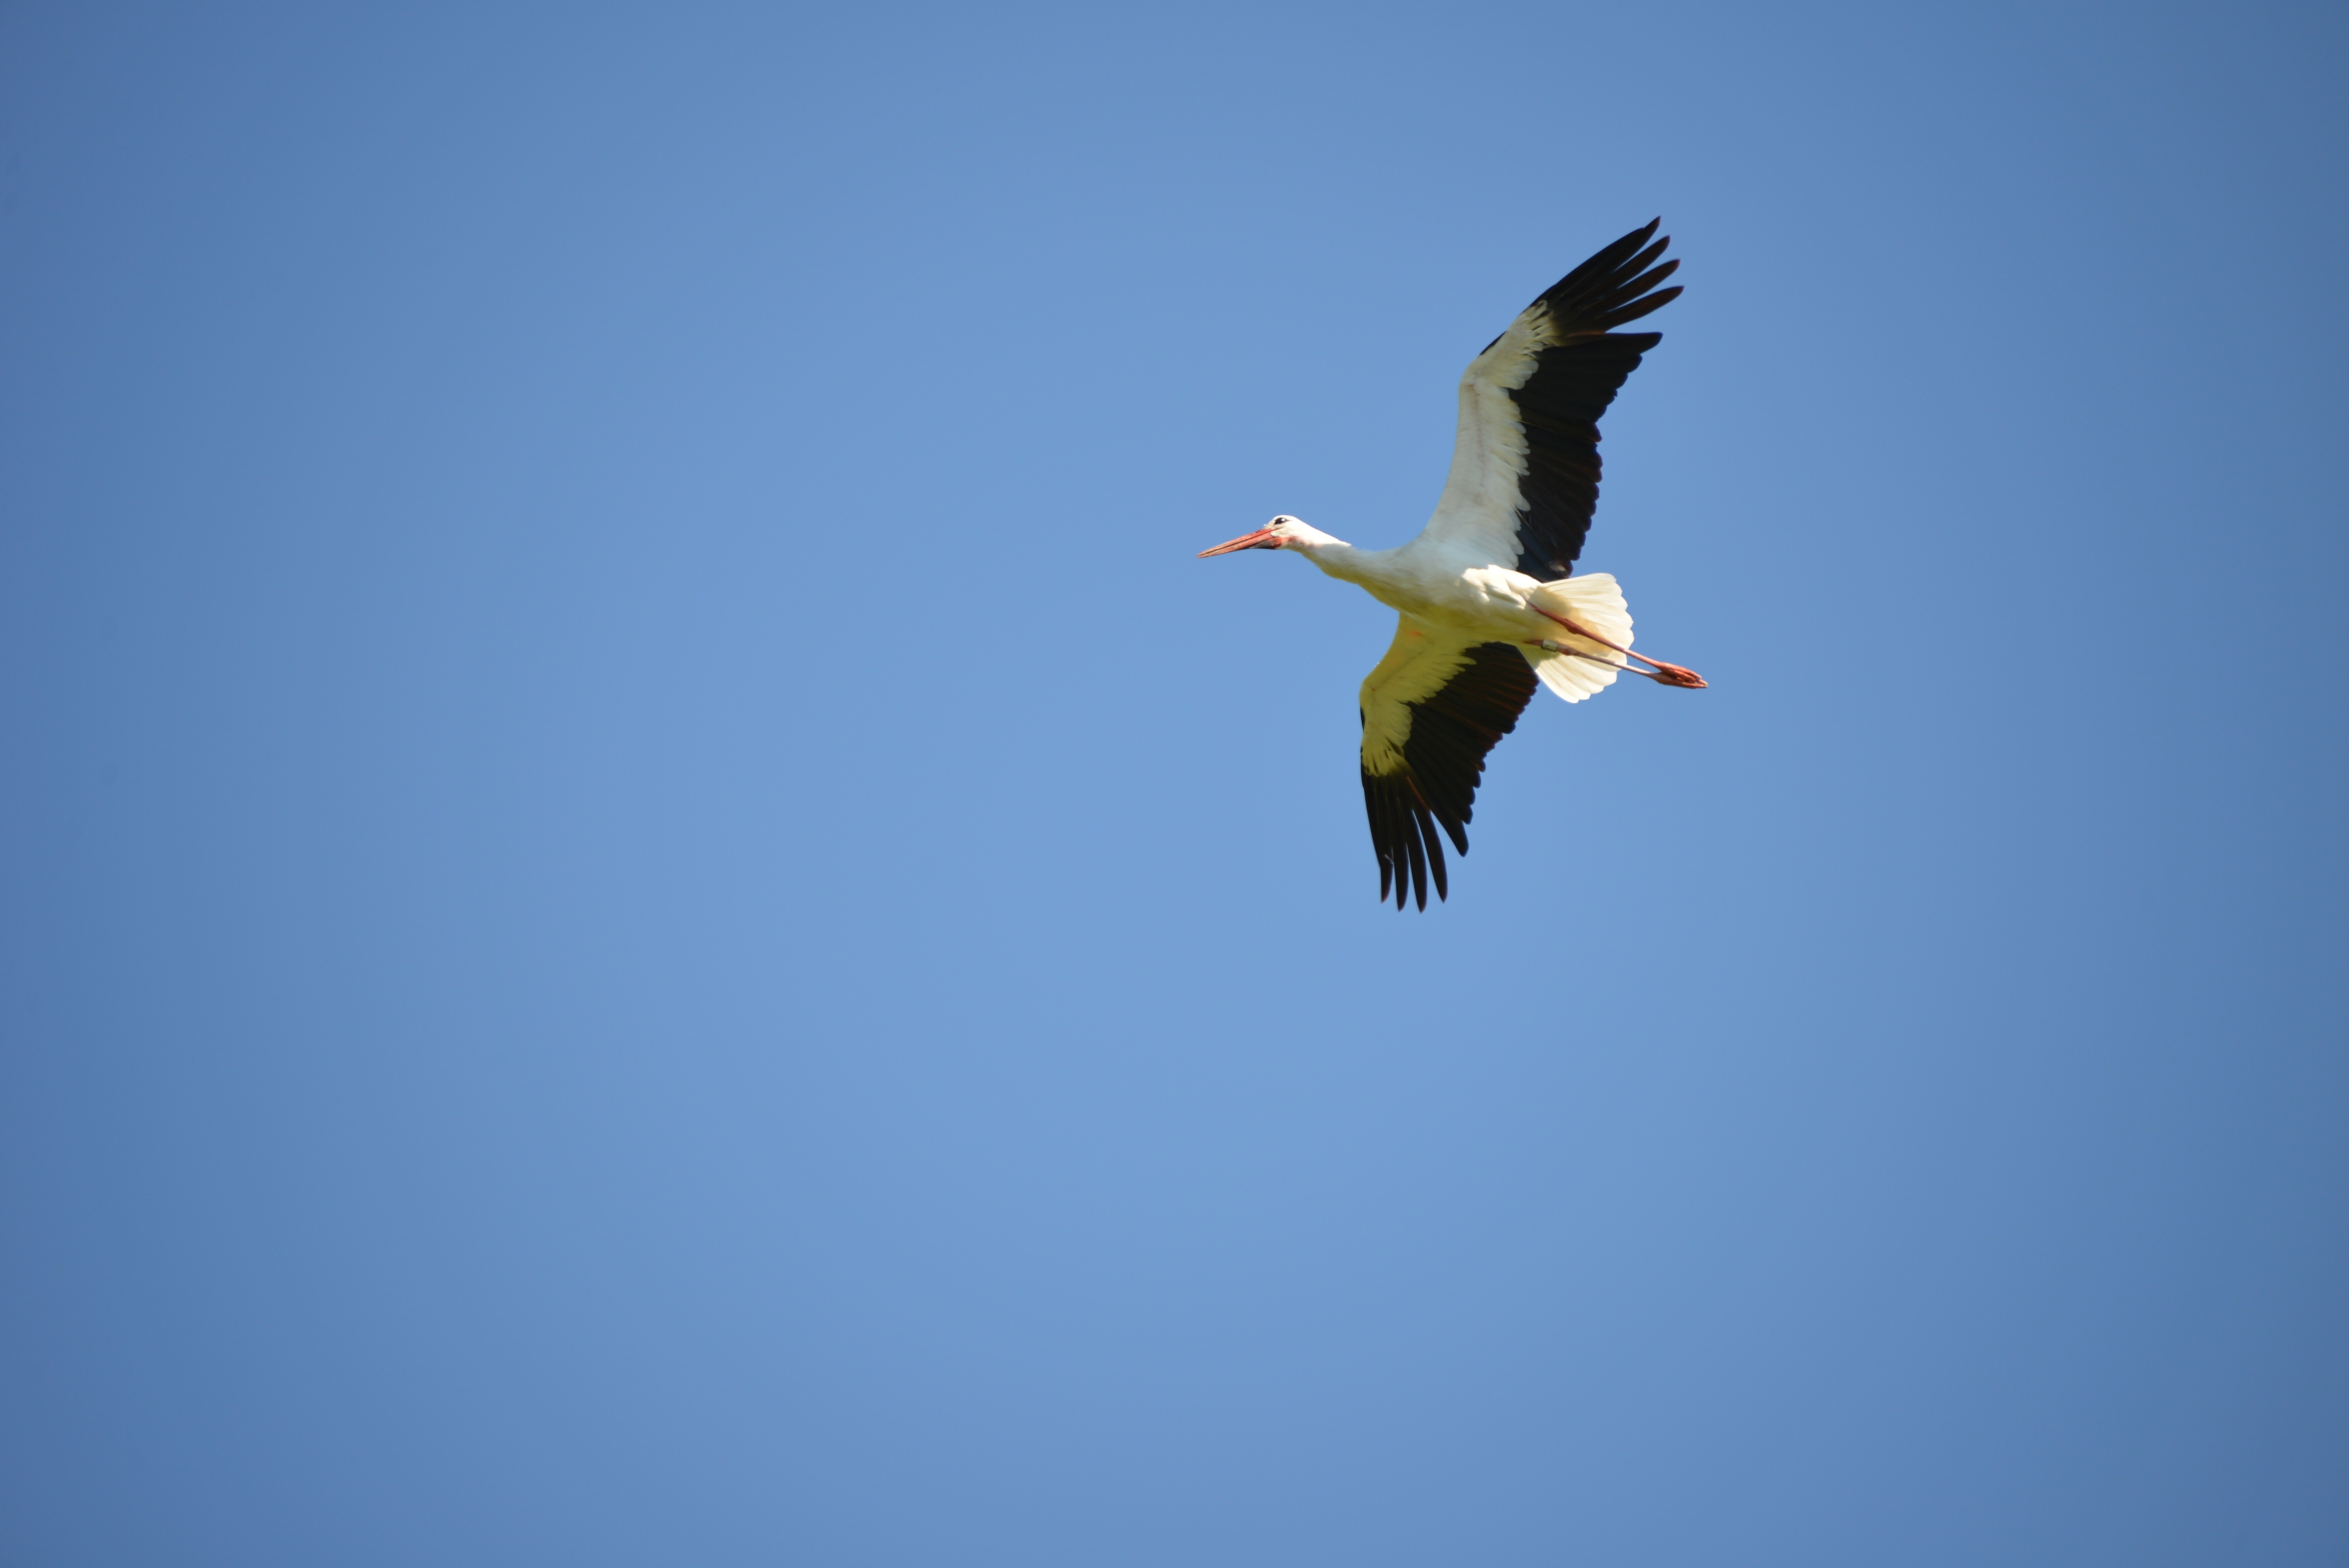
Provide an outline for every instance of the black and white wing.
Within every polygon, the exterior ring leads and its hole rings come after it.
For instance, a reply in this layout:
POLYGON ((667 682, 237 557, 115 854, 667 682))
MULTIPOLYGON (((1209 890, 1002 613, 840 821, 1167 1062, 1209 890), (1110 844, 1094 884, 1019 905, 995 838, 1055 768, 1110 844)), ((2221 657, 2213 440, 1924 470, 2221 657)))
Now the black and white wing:
POLYGON ((1682 293, 1681 287, 1657 288, 1679 265, 1676 260, 1657 264, 1670 236, 1649 242, 1657 221, 1596 253, 1535 301, 1468 367, 1459 387, 1460 412, 1454 462, 1444 491, 1423 537, 1475 554, 1479 564, 1504 565, 1547 582, 1567 577, 1578 555, 1595 511, 1600 470, 1597 421, 1641 356, 1661 340, 1659 333, 1619 334, 1609 330, 1658 309, 1682 293))
POLYGON ((1361 775, 1371 831, 1381 871, 1381 898, 1392 892, 1399 911, 1411 897, 1424 911, 1431 880, 1440 900, 1448 894, 1440 827, 1464 856, 1467 850, 1466 829, 1485 754, 1512 728, 1537 688, 1536 672, 1516 645, 1499 642, 1475 644, 1421 627, 1403 618, 1390 649, 1361 686, 1361 775))

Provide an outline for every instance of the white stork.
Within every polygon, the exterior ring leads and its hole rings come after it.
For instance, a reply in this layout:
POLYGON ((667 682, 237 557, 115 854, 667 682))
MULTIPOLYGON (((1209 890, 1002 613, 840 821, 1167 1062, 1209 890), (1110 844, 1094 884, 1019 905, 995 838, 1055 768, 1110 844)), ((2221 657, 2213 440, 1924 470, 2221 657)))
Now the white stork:
POLYGON ((1423 912, 1431 878, 1439 900, 1448 896, 1439 824, 1462 855, 1484 758, 1522 715, 1538 682, 1569 703, 1595 695, 1626 671, 1679 688, 1706 686, 1692 671, 1631 653, 1632 624, 1618 583, 1609 574, 1571 575, 1595 510, 1600 469, 1597 420, 1661 334, 1610 331, 1669 304, 1682 289, 1658 287, 1680 263, 1659 261, 1670 237, 1651 241, 1660 219, 1602 249, 1540 296, 1469 365, 1460 384, 1457 435, 1451 471, 1432 519, 1415 540, 1392 550, 1361 550, 1289 516, 1202 552, 1200 558, 1255 548, 1297 551, 1329 575, 1356 583, 1401 614, 1393 643, 1361 686, 1362 783, 1383 899, 1392 889, 1399 911, 1413 896, 1423 912))

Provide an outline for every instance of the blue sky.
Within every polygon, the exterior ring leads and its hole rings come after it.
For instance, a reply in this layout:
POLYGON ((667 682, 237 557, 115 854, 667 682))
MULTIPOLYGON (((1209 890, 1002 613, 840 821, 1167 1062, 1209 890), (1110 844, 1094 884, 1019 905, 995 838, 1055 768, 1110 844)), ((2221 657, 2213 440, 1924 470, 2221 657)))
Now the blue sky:
POLYGON ((0 15, 0 1557, 36 1563, 1600 1564, 2336 1563, 2349 1542, 2341 822, 2345 18, 2337 6, 209 7, 15 5, 0 15), (1392 620, 1295 560, 1191 555, 1285 511, 1366 546, 1407 539, 1441 488, 1460 366, 1531 297, 1596 246, 1661 212, 1689 288, 1607 423, 1608 484, 1583 568, 1617 573, 1651 645, 1714 683, 1538 704, 1494 757, 1448 906, 1382 910, 1355 779, 1353 695, 1392 620))

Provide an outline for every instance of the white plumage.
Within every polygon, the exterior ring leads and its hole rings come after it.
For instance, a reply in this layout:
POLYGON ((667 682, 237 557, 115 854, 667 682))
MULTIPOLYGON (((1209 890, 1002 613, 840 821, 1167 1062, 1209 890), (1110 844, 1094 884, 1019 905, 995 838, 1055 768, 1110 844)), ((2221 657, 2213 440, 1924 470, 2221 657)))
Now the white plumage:
POLYGON ((1652 222, 1600 251, 1527 307, 1463 374, 1454 462, 1431 521, 1415 540, 1390 551, 1361 550, 1290 516, 1201 553, 1203 557, 1257 548, 1296 551, 1329 575, 1356 583, 1400 614, 1395 639, 1361 687, 1362 779, 1383 897, 1392 889, 1398 906, 1448 895, 1442 837, 1464 854, 1474 794, 1486 752, 1513 727, 1538 683, 1570 703, 1597 694, 1627 670, 1671 686, 1702 687, 1693 672, 1631 653, 1632 624, 1621 591, 1609 574, 1571 575, 1595 507, 1599 472, 1597 418, 1660 335, 1609 331, 1661 307, 1682 291, 1657 286, 1674 271, 1652 222))

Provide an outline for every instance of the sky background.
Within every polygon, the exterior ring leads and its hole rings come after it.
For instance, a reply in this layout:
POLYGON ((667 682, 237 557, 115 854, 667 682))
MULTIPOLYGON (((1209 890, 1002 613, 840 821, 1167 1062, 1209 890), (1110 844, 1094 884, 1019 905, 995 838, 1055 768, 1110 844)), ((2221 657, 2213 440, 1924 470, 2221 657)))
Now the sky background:
POLYGON ((2349 1560, 2349 1066, 2342 966, 2349 14, 2339 5, 139 6, 13 3, 0 15, 0 1555, 26 1565, 1640 1565, 2320 1564, 2349 1560), (1460 368, 1528 300, 1592 249, 1661 212, 1688 287, 1607 423, 1608 482, 1583 568, 1620 575, 1648 646, 1713 682, 1537 705, 1495 755, 1448 906, 1382 909, 1356 781, 1354 693, 1392 617, 1296 560, 1191 556, 1285 511, 1365 546, 1409 538, 1442 487, 1460 368))

